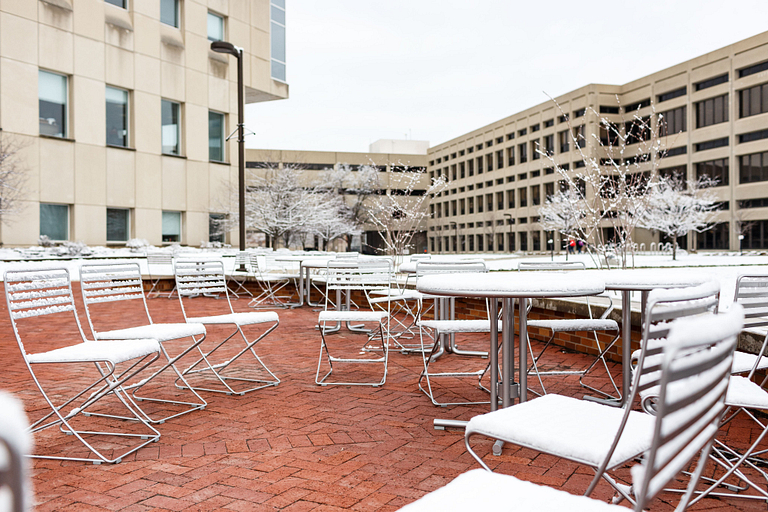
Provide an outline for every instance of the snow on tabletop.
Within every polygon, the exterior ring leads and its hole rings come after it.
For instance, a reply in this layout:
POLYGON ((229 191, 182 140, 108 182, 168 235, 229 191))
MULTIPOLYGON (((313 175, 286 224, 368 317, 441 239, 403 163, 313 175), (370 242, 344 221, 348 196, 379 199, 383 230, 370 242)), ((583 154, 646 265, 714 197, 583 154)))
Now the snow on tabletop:
POLYGON ((88 341, 37 354, 28 354, 27 358, 30 363, 92 361, 110 361, 116 364, 160 351, 159 341, 152 339, 140 339, 125 341, 88 341))
POLYGON ((171 340, 177 339, 189 336, 204 335, 206 332, 205 326, 200 323, 159 323, 155 324, 147 325, 123 329, 98 332, 95 337, 100 340, 124 340, 144 338, 150 338, 155 339, 161 342, 171 340))
MULTIPOLYGON (((459 333, 463 332, 470 333, 475 333, 480 332, 485 333, 490 332, 491 324, 490 320, 427 320, 418 322, 417 323, 418 326, 434 329, 442 333, 459 333)), ((500 333, 502 329, 502 322, 498 319, 497 328, 500 333)))
MULTIPOLYGON (((515 444, 545 451, 551 454, 586 464, 597 465, 604 460, 614 439, 624 413, 622 409, 554 394, 550 394, 523 403, 474 417, 467 424, 467 431, 477 432, 515 444)), ((633 411, 611 459, 611 466, 634 457, 649 448, 653 433, 654 417, 641 412, 633 411)))
POLYGON ((548 272, 544 273, 526 272, 476 273, 426 275, 420 278, 417 286, 418 290, 425 293, 461 296, 494 297, 562 297, 601 294, 605 288, 605 283, 598 273, 578 272, 548 272))
POLYGON ((241 313, 235 313, 202 317, 187 317, 187 323, 216 324, 224 324, 249 325, 270 322, 277 322, 279 318, 276 312, 245 312, 241 313))
POLYGON ((613 505, 588 497, 574 495, 558 489, 521 480, 509 475, 489 472, 482 469, 474 469, 460 475, 448 484, 424 496, 418 500, 400 509, 403 512, 464 512, 473 511, 518 512, 528 511, 545 512, 626 512, 629 508, 613 505))

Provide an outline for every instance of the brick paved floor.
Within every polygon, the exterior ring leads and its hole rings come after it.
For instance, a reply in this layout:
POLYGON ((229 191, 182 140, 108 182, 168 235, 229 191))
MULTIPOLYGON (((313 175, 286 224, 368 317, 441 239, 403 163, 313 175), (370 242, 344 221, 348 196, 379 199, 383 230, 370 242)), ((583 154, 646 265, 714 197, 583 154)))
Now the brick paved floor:
MULTIPOLYGON (((320 387, 313 384, 320 336, 314 328, 317 313, 306 308, 279 311, 280 328, 257 346, 257 352, 282 381, 280 385, 237 396, 204 393, 209 407, 158 426, 163 438, 116 465, 93 465, 84 463, 34 460, 32 464, 37 510, 290 510, 394 510, 453 479, 459 473, 478 466, 465 451, 462 432, 432 430, 433 417, 465 419, 488 409, 483 405, 435 408, 416 386, 421 356, 391 353, 388 379, 384 388, 352 387, 320 387)), ((573 463, 517 447, 506 447, 502 456, 485 459, 500 471, 580 494, 590 481, 590 471, 573 463)), ((41 410, 42 399, 32 387, 6 319, 0 327, 0 342, 4 365, 0 386, 19 395, 33 418, 41 410)), ((68 437, 46 434, 37 437, 38 453, 85 453, 68 437)), ((181 314, 177 300, 155 299, 148 302, 155 322, 181 321, 181 314)), ((744 500, 708 499, 696 506, 696 510, 755 510, 766 506, 744 500)), ((739 419, 723 433, 744 446, 758 431, 739 419)), ((450 389, 460 389, 458 396, 472 400, 484 395, 467 383, 447 382, 440 393, 443 398, 456 399, 450 389)), ((576 378, 567 377, 549 383, 547 390, 581 396, 576 378)), ((93 371, 87 367, 62 379, 60 375, 46 375, 61 391, 93 371)), ((559 366, 579 366, 585 357, 555 349, 549 354, 559 366)), ((485 360, 451 357, 439 362, 444 368, 483 367, 485 360)), ((54 346, 65 336, 58 322, 50 325, 41 349, 54 346)), ((678 498, 666 492, 657 499, 653 510, 671 510, 678 498)), ((137 316, 115 309, 114 325, 136 321, 137 316)), ((204 309, 212 314, 224 305, 220 300, 200 299, 204 309)), ((346 332, 332 341, 348 342, 356 354, 360 345, 346 332)), ((603 483, 593 496, 607 500, 612 493, 603 483)), ((467 348, 484 346, 481 336, 465 342, 467 348)), ((491 443, 479 441, 478 452, 489 453, 491 443)), ((236 309, 246 310, 246 300, 234 302, 236 309)), ((222 333, 209 328, 209 341, 222 333)), ((594 380, 607 388, 607 379, 598 377, 594 380)), ((7 313, 1 310, 0 318, 7 319, 7 313)))

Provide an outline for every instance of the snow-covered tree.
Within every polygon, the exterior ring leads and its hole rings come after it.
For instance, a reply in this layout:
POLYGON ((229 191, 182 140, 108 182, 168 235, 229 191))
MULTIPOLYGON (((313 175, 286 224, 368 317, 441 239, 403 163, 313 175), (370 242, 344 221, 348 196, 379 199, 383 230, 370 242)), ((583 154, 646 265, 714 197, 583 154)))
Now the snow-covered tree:
POLYGON ((375 226, 383 241, 384 245, 383 251, 388 255, 399 257, 412 248, 412 241, 416 233, 423 230, 423 223, 429 216, 429 205, 432 198, 444 190, 448 184, 442 176, 432 180, 428 188, 424 191, 417 188, 422 182, 421 172, 409 172, 406 168, 405 172, 391 174, 391 191, 397 192, 384 195, 377 195, 371 198, 368 221, 375 226))
POLYGON ((584 230, 582 219, 586 208, 585 199, 577 187, 573 187, 555 191, 538 210, 540 218, 539 223, 546 231, 555 231, 561 234, 565 239, 584 240, 588 238, 584 230))
POLYGON ((9 138, 9 136, 0 134, 0 221, 6 223, 10 221, 14 215, 20 213, 23 207, 22 199, 25 193, 25 187, 27 180, 27 169, 23 166, 19 157, 21 146, 9 138))
POLYGON ((714 226, 713 219, 717 204, 716 198, 710 189, 712 182, 708 177, 703 177, 698 180, 683 180, 677 177, 661 177, 656 185, 646 192, 647 204, 640 215, 638 225, 649 229, 656 230, 672 238, 673 260, 676 259, 677 238, 683 236, 692 231, 703 232, 714 226))

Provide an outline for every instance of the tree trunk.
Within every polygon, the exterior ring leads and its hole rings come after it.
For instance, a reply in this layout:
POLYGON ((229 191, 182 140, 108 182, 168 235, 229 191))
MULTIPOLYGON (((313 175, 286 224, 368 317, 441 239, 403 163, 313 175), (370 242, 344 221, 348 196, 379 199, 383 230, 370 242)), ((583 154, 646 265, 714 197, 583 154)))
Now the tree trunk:
POLYGON ((676 241, 677 239, 677 235, 673 233, 672 240, 673 260, 673 261, 676 260, 676 253, 677 245, 676 241))

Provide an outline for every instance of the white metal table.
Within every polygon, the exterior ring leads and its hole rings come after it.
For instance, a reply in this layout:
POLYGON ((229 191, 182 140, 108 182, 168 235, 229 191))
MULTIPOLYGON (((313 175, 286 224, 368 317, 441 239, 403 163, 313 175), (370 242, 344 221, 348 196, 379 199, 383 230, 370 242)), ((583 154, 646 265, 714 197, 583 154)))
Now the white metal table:
MULTIPOLYGON (((512 272, 470 273, 457 275, 427 275, 420 278, 416 288, 421 292, 436 295, 490 299, 490 318, 498 317, 498 299, 502 299, 502 361, 501 406, 506 407, 511 406, 513 398, 518 398, 520 402, 527 400, 527 301, 533 298, 558 298, 596 295, 605 292, 605 282, 600 274, 581 272, 534 272, 512 272), (512 383, 514 364, 514 299, 519 299, 519 375, 517 384, 512 383)), ((491 321, 490 358, 492 380, 497 378, 499 366, 498 353, 498 323, 491 321)), ((462 427, 466 423, 453 420, 434 420, 435 427, 462 427)), ((491 384, 491 411, 498 409, 498 392, 496 384, 491 384)), ((500 453, 500 446, 494 446, 494 453, 500 453)))

